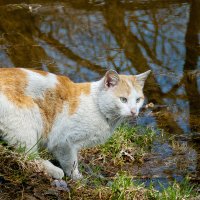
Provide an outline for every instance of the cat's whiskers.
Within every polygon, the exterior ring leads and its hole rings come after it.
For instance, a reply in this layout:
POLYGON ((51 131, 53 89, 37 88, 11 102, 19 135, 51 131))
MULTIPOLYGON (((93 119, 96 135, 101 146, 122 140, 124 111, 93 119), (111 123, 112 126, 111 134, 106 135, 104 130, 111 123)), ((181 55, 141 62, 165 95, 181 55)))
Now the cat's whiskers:
POLYGON ((111 119, 111 122, 118 120, 121 116, 118 114, 113 116, 114 118, 111 119))
POLYGON ((121 115, 118 114, 114 116, 115 117, 111 119, 110 124, 112 126, 114 126, 120 122, 123 118, 121 115))

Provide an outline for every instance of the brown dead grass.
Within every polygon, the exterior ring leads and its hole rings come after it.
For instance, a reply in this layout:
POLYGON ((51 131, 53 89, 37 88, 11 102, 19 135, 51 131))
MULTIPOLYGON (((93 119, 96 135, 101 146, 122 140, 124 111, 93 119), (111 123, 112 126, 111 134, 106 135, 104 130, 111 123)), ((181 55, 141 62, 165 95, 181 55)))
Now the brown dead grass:
POLYGON ((33 160, 29 160, 29 157, 23 153, 18 153, 13 149, 9 147, 0 145, 0 200, 9 200, 13 199, 18 200, 45 200, 60 199, 58 200, 65 199, 69 199, 69 193, 67 192, 61 191, 53 186, 51 186, 52 179, 43 172, 41 167, 37 161, 33 160))
POLYGON ((14 149, 0 144, 0 200, 9 200, 13 199, 18 200, 54 200, 65 200, 69 199, 78 200, 85 199, 89 200, 98 199, 110 199, 111 191, 108 187, 104 186, 98 189, 90 185, 80 183, 76 183, 72 181, 67 181, 68 185, 70 189, 70 193, 63 191, 51 186, 52 179, 45 174, 40 166, 37 161, 29 160, 25 154, 21 153, 17 153, 14 149))

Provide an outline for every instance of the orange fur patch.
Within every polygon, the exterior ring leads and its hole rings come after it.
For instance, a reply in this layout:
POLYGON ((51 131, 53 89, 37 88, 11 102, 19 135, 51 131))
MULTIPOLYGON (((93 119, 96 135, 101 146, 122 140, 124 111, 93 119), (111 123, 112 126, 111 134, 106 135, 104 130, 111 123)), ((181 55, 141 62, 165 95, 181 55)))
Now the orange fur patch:
POLYGON ((137 80, 135 76, 130 76, 130 79, 134 87, 139 94, 140 94, 141 98, 144 98, 143 89, 139 83, 138 84, 137 80))
POLYGON ((132 85, 141 96, 143 99, 143 96, 142 87, 138 84, 136 79, 135 76, 125 75, 119 75, 120 79, 120 80, 114 92, 116 96, 121 97, 121 96, 126 97, 128 97, 130 95, 131 91, 132 87, 131 89, 130 83, 132 85))
POLYGON ((47 90, 45 94, 44 99, 35 99, 34 101, 38 106, 40 110, 41 116, 42 114, 43 124, 44 127, 43 132, 44 136, 47 136, 51 129, 54 121, 56 117, 62 110, 63 101, 57 97, 59 97, 59 95, 54 91, 56 90, 47 90))
POLYGON ((15 104, 20 107, 30 107, 34 106, 34 103, 31 97, 27 96, 25 96, 25 89, 27 85, 27 77, 25 72, 20 69, 16 68, 0 68, 0 92, 2 92, 8 99, 9 100, 15 104))
MULTIPOLYGON (((28 84, 26 72, 20 69, 16 68, 0 68, 0 90, 8 99, 10 101, 16 105, 21 108, 29 108, 37 105, 38 106, 43 119, 44 131, 44 136, 47 136, 51 129, 54 121, 57 115, 62 112, 64 102, 67 102, 69 106, 69 114, 71 115, 75 113, 80 103, 80 94, 89 95, 90 93, 90 83, 76 83, 72 82, 69 78, 62 76, 57 76, 58 83, 55 89, 49 89, 44 93, 44 98, 40 99, 40 98, 36 99, 25 95, 25 90, 28 84)), ((30 70, 45 76, 49 73, 37 70, 30 70)))
POLYGON ((43 118, 44 126, 44 135, 47 136, 51 129, 54 121, 57 115, 62 112, 64 102, 67 102, 69 106, 69 114, 71 115, 75 113, 77 109, 80 102, 80 98, 79 98, 81 94, 89 95, 90 93, 90 83, 76 83, 72 82, 69 78, 62 76, 57 76, 58 82, 58 83, 55 89, 49 90, 45 93, 44 99, 39 99, 35 100, 40 109, 41 114, 43 118))
POLYGON ((57 90, 60 95, 60 98, 68 102, 69 106, 69 113, 70 115, 74 114, 80 102, 80 100, 79 98, 81 94, 88 95, 90 94, 90 83, 73 83, 69 78, 62 76, 58 76, 59 85, 57 86, 57 90))
POLYGON ((127 97, 129 96, 131 92, 131 88, 127 81, 129 78, 129 76, 123 75, 119 75, 120 78, 119 83, 118 82, 116 89, 115 87, 115 91, 114 91, 116 96, 121 97, 119 96, 127 97))

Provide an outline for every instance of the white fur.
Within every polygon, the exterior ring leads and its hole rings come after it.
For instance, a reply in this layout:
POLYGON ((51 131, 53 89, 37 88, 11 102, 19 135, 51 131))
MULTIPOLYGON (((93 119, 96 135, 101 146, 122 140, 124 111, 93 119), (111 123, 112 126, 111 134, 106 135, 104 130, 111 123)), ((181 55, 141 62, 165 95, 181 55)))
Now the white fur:
POLYGON ((31 150, 33 151, 37 148, 36 144, 39 139, 40 137, 41 139, 42 128, 43 130, 42 119, 39 110, 36 106, 32 108, 28 109, 24 108, 19 108, 9 101, 6 96, 1 93, 0 94, 0 129, 3 134, 4 134, 4 138, 11 144, 21 143, 19 144, 25 147, 26 145, 27 150, 33 149, 31 150))
POLYGON ((50 89, 54 89, 57 83, 58 83, 57 79, 55 75, 51 73, 49 73, 45 76, 42 75, 33 71, 32 71, 25 69, 21 69, 26 72, 28 76, 28 84, 26 88, 26 95, 30 96, 34 98, 40 98, 42 99, 46 90, 50 89))
MULTIPOLYGON (((104 143, 112 134, 116 126, 120 123, 121 119, 129 113, 131 108, 136 107, 137 92, 133 88, 130 96, 131 102, 127 105, 127 110, 123 112, 125 106, 119 99, 114 96, 112 89, 105 89, 104 78, 99 81, 91 83, 91 91, 90 95, 80 95, 80 103, 76 111, 73 115, 69 115, 69 106, 67 102, 63 105, 62 112, 57 116, 52 125, 51 131, 48 135, 48 137, 44 142, 49 150, 56 158, 60 163, 62 168, 67 175, 74 179, 78 179, 82 177, 78 169, 78 160, 77 155, 80 148, 93 146, 104 143)), ((0 130, 6 134, 5 139, 9 141, 9 143, 14 144, 19 141, 27 146, 29 149, 35 146, 35 150, 37 150, 36 142, 41 138, 43 128, 42 119, 37 105, 29 109, 23 108, 19 108, 13 104, 2 94, 0 94, 0 130)), ((57 81, 55 75, 50 74, 46 76, 42 76, 34 72, 25 69, 29 76, 29 83, 26 89, 26 94, 31 96, 34 98, 43 97, 43 93, 47 90, 55 87, 57 81)), ((63 171, 48 161, 40 160, 48 174, 55 178, 60 179, 64 176, 63 171)), ((141 102, 137 109, 139 110, 143 102, 141 102)))
POLYGON ((129 96, 128 97, 128 101, 126 107, 123 111, 125 112, 121 113, 123 115, 131 116, 132 114, 131 115, 131 110, 134 110, 135 111, 135 115, 136 117, 139 113, 139 111, 143 104, 144 100, 142 98, 138 103, 136 102, 137 98, 140 98, 141 96, 130 82, 128 82, 131 89, 131 92, 129 96))
POLYGON ((98 83, 93 83, 90 96, 81 95, 80 100, 80 104, 78 109, 76 113, 72 116, 66 115, 68 108, 67 104, 64 105, 63 111, 56 119, 51 132, 48 139, 48 148, 54 155, 59 161, 64 171, 70 176, 74 179, 78 179, 82 177, 78 170, 78 160, 77 155, 79 150, 84 147, 89 147, 94 146, 98 144, 103 143, 111 136, 111 128, 108 123, 104 115, 100 111, 96 103, 96 90, 98 87, 98 83))

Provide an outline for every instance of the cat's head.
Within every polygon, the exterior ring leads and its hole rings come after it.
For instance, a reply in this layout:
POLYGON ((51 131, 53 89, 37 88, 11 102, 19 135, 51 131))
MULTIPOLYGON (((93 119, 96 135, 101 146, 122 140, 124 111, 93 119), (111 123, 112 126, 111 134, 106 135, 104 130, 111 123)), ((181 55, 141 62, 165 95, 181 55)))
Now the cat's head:
POLYGON ((107 118, 122 117, 131 117, 131 116, 135 117, 138 115, 139 111, 143 104, 144 100, 143 88, 144 86, 145 81, 151 71, 150 70, 138 75, 119 75, 116 71, 112 70, 111 70, 106 73, 101 82, 101 89, 99 93, 98 98, 99 106, 101 110, 106 116, 107 118))

